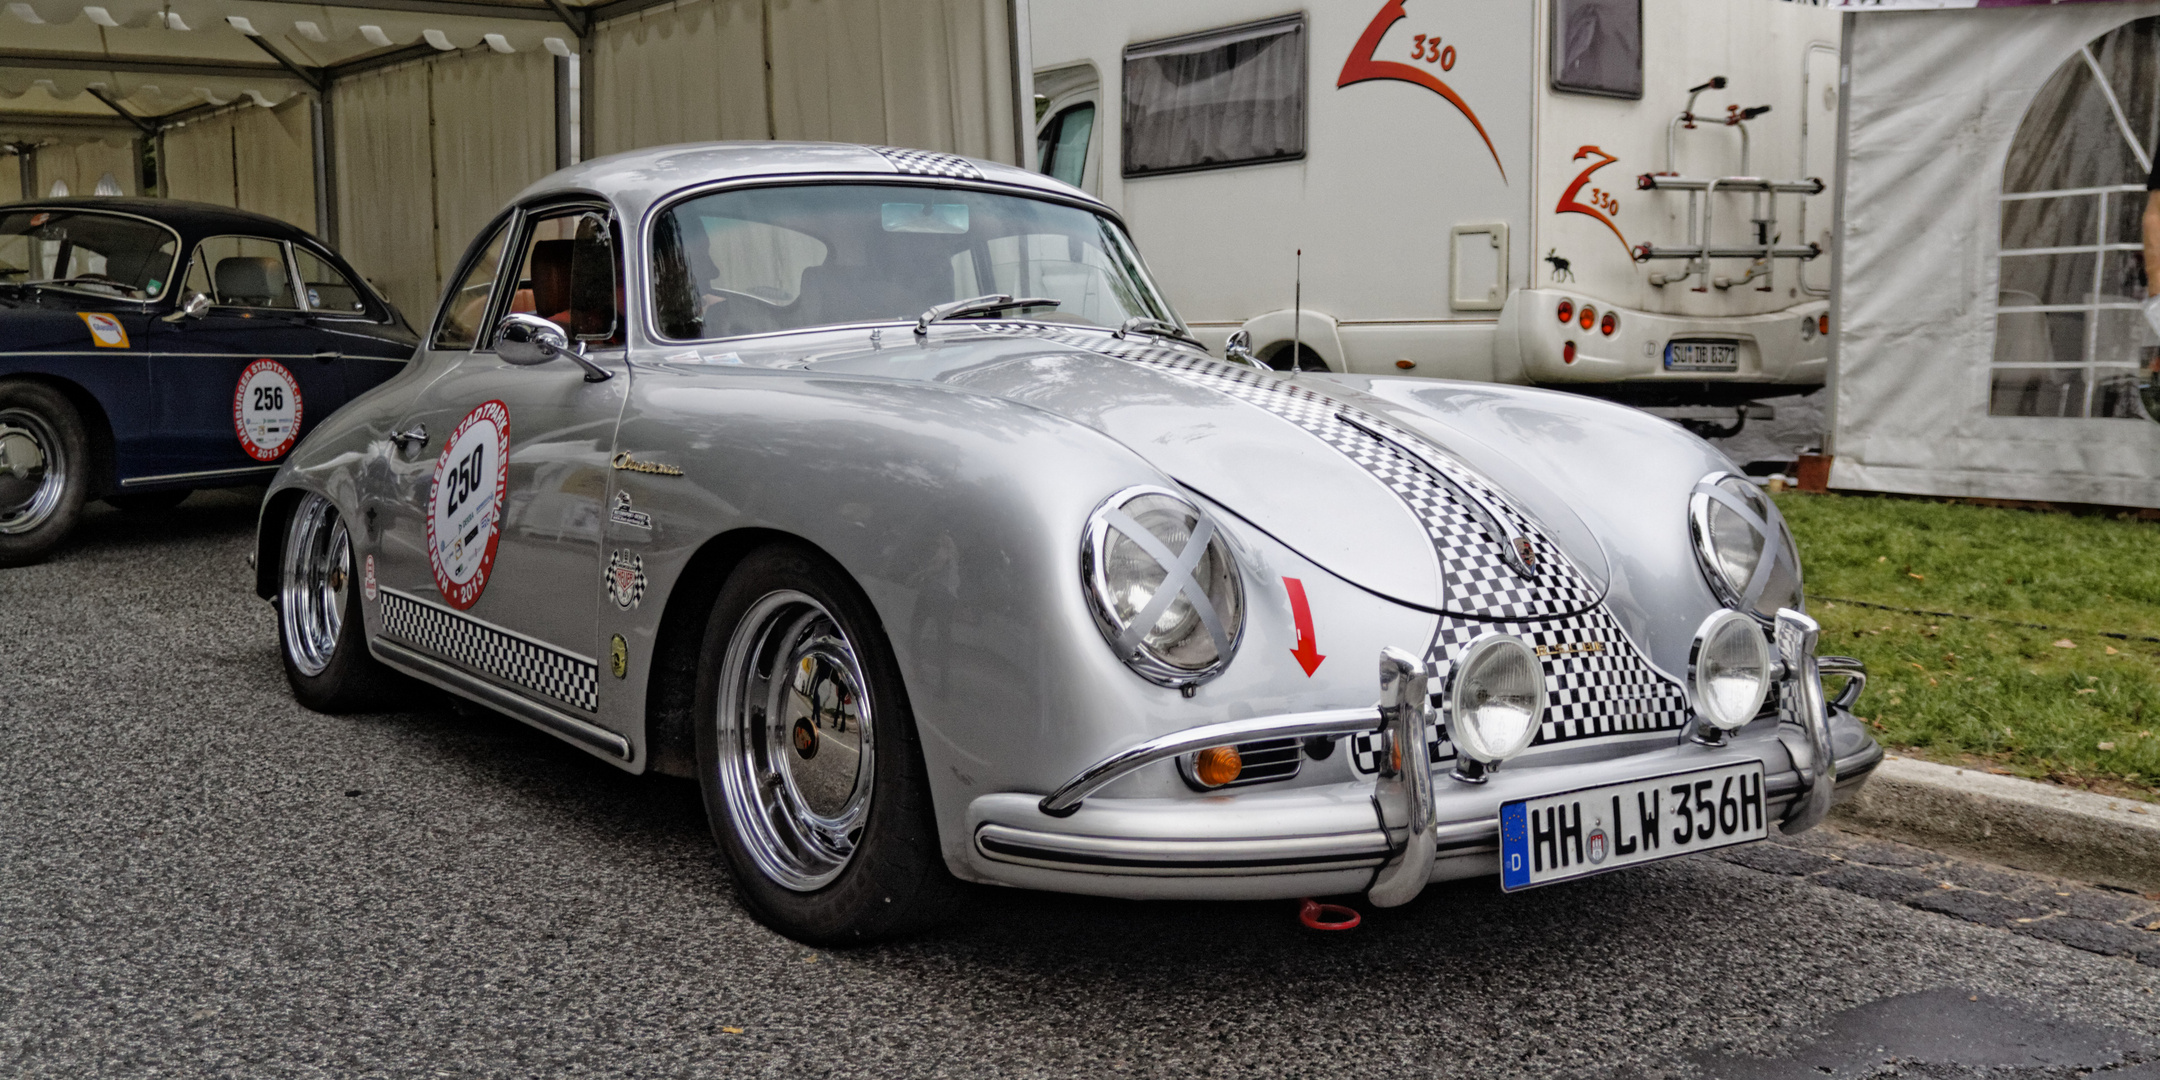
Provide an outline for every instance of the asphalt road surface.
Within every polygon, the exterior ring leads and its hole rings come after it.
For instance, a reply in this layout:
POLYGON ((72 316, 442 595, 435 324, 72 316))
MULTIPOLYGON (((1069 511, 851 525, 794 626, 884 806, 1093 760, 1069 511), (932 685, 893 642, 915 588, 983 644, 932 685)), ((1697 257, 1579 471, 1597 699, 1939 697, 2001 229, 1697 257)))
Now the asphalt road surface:
POLYGON ((279 667, 271 610, 248 587, 252 493, 215 493, 151 520, 95 508, 76 542, 46 566, 0 572, 0 1074, 13 1077, 884 1076, 2069 1077, 2160 1080, 2160 937, 2151 900, 1949 861, 1936 854, 1832 833, 1507 896, 1485 882, 1440 887, 1345 934, 1300 930, 1288 904, 1142 904, 983 890, 937 936, 851 952, 811 950, 764 930, 739 908, 688 782, 629 776, 514 722, 425 699, 407 714, 316 716, 291 702, 279 667))

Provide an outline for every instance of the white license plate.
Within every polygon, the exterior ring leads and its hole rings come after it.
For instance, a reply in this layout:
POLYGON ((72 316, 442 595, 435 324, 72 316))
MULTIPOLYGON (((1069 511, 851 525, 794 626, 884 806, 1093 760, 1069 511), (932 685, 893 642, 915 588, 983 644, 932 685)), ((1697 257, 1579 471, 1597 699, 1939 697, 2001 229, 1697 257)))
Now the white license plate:
POLYGON ((1512 891, 1766 838, 1769 834, 1762 762, 1751 762, 1597 787, 1505 803, 1501 806, 1500 825, 1503 890, 1512 891))
POLYGON ((1729 342, 1674 341, 1667 344, 1665 352, 1665 367, 1669 370, 1728 372, 1737 371, 1738 352, 1737 345, 1729 342))

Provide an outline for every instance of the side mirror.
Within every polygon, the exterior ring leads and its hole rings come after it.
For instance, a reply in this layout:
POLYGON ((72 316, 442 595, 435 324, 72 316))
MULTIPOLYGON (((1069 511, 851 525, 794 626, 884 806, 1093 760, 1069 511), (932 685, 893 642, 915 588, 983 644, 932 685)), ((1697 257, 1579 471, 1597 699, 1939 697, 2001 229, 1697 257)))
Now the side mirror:
POLYGON ((1240 329, 1231 334, 1225 346, 1225 355, 1227 359, 1265 370, 1269 367, 1251 351, 1251 336, 1248 330, 1240 329))
POLYGON ((532 314, 513 313, 505 316, 499 325, 495 342, 495 351, 502 360, 513 365, 528 366, 543 364, 571 350, 565 330, 551 321, 532 314))
POLYGON ((195 292, 188 294, 174 311, 162 317, 162 322, 175 323, 188 319, 199 319, 205 316, 213 306, 210 298, 203 293, 195 292))
POLYGON ((596 365, 583 354, 582 346, 573 349, 563 328, 551 321, 532 314, 513 313, 503 317, 495 336, 495 352, 505 362, 519 366, 532 366, 545 363, 559 356, 567 358, 584 370, 586 382, 604 381, 612 377, 612 373, 596 365))

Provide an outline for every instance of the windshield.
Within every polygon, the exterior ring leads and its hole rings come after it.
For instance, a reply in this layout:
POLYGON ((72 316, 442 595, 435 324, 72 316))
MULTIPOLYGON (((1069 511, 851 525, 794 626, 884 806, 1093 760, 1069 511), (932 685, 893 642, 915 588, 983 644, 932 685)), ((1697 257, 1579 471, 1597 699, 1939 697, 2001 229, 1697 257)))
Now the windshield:
POLYGON ((674 340, 698 340, 850 323, 912 321, 932 306, 991 294, 1058 299, 1057 308, 1008 309, 1010 316, 1118 328, 1135 316, 1175 323, 1175 315, 1149 284, 1129 241, 1112 221, 1084 209, 1009 195, 911 185, 828 184, 731 190, 685 200, 659 215, 653 245, 654 310, 661 335, 674 340))
POLYGON ((68 210, 18 210, 0 214, 0 285, 46 284, 134 300, 156 299, 169 284, 178 242, 171 230, 147 221, 103 213, 68 210))

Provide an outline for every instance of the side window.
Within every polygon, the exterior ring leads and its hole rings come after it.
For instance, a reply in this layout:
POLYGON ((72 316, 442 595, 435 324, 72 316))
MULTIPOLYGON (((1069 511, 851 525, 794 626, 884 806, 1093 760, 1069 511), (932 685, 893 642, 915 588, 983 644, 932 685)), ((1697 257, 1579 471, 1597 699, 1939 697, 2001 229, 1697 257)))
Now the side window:
POLYGON ((1130 46, 1124 52, 1123 174, 1127 177, 1296 159, 1304 156, 1307 47, 1302 14, 1130 46))
POLYGON ((656 299, 661 332, 676 341, 721 337, 780 329, 771 309, 794 306, 801 295, 805 270, 825 264, 830 253, 825 243, 805 233, 770 223, 697 213, 697 202, 670 209, 657 223, 655 242, 656 299))
POLYGON ((284 243, 256 237, 224 236, 207 239, 196 246, 195 267, 191 268, 187 286, 209 294, 218 306, 270 309, 298 309, 299 303, 285 256, 284 243), (210 287, 206 289, 197 284, 199 268, 210 287))
POLYGON ((293 250, 300 274, 302 294, 309 310, 325 314, 366 317, 371 315, 364 293, 330 263, 304 248, 296 246, 293 250))
POLYGON ((618 314, 621 275, 610 220, 598 211, 576 210, 535 219, 525 234, 519 258, 517 284, 507 312, 535 314, 563 326, 574 340, 618 345, 624 340, 622 322, 618 314))
POLYGON ((446 296, 438 325, 430 346, 437 350, 471 350, 477 345, 481 323, 485 319, 489 300, 497 279, 502 250, 509 229, 507 224, 497 230, 463 277, 446 296))
POLYGON ((1041 172, 1075 187, 1081 186, 1084 177, 1087 154, 1096 116, 1096 107, 1091 101, 1067 107, 1043 127, 1038 137, 1038 158, 1041 172))
POLYGON ((1554 0, 1554 29, 1551 40, 1551 82, 1555 90, 1640 100, 1643 87, 1642 0, 1554 0))

